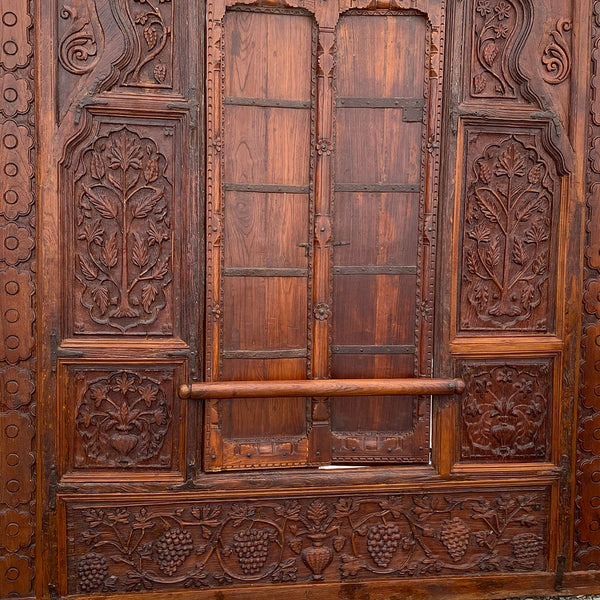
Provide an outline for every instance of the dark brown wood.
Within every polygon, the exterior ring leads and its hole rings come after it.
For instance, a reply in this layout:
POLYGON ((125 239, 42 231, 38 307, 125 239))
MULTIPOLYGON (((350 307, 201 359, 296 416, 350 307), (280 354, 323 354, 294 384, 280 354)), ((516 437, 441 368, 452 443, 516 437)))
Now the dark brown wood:
POLYGON ((251 398, 285 396, 316 396, 320 397, 335 396, 396 395, 449 395, 463 393, 465 386, 463 380, 455 379, 329 379, 323 380, 265 381, 226 381, 203 383, 195 383, 180 386, 178 395, 182 398, 208 399, 229 398, 251 398))

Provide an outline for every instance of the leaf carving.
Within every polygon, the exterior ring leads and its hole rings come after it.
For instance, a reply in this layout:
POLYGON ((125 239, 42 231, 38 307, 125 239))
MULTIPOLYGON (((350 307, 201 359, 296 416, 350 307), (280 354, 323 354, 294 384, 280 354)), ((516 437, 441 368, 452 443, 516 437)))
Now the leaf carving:
POLYGON ((102 249, 102 256, 104 263, 109 269, 114 267, 117 263, 118 249, 117 239, 117 235, 113 234, 105 243, 102 249))
POLYGON ((484 60, 488 66, 492 66, 498 54, 498 48, 494 42, 488 44, 483 48, 482 55, 484 60))
POLYGON ((478 192, 475 192, 475 197, 478 205, 481 211, 487 219, 488 219, 493 223, 499 222, 500 216, 500 210, 497 205, 494 199, 490 198, 489 199, 484 196, 478 192))
POLYGON ((513 247, 513 251, 512 256, 514 262, 519 265, 524 265, 526 260, 526 255, 524 246, 522 240, 515 240, 513 247))
POLYGON ((92 289, 91 293, 94 301, 100 310, 101 314, 105 314, 108 308, 109 304, 109 292, 104 286, 98 285, 92 289))
POLYGON ((92 281, 97 279, 98 275, 98 271, 95 266, 92 265, 87 259, 82 256, 78 256, 79 260, 80 266, 82 273, 86 279, 92 281))
POLYGON ((142 296, 141 294, 142 305, 145 311, 149 313, 151 312, 150 310, 151 306, 158 294, 157 288, 152 284, 147 284, 142 289, 142 296))
POLYGON ((134 233, 134 241, 132 255, 132 261, 137 267, 142 268, 147 264, 149 260, 149 256, 148 249, 146 245, 143 241, 138 233, 134 233))
POLYGON ((112 201, 108 195, 97 191, 85 185, 83 187, 86 195, 92 205, 102 217, 106 218, 115 219, 118 215, 118 208, 116 202, 112 201))
POLYGON ((143 218, 147 217, 154 208, 158 202, 164 195, 164 188, 161 188, 150 195, 144 198, 137 203, 132 209, 132 218, 143 218))

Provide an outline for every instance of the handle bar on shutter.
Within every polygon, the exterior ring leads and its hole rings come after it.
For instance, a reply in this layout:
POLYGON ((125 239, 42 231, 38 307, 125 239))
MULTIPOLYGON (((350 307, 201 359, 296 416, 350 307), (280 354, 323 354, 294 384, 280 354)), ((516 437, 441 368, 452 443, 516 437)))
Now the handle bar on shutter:
POLYGON ((236 381, 197 382, 180 386, 178 391, 180 398, 207 399, 218 399, 276 397, 295 397, 310 396, 315 397, 346 396, 399 395, 449 395, 462 393, 466 387, 463 379, 427 378, 398 378, 396 379, 327 379, 303 380, 236 381))

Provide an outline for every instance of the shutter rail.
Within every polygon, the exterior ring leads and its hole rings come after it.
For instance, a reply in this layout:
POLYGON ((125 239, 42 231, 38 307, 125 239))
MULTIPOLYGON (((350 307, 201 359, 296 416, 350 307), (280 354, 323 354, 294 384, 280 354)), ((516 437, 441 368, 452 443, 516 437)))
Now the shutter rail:
POLYGON ((449 395, 463 393, 466 384, 462 379, 438 378, 392 378, 388 379, 331 379, 297 380, 239 381, 196 382, 179 386, 178 394, 182 399, 223 399, 246 398, 297 397, 308 396, 316 397, 337 396, 410 395, 449 395))

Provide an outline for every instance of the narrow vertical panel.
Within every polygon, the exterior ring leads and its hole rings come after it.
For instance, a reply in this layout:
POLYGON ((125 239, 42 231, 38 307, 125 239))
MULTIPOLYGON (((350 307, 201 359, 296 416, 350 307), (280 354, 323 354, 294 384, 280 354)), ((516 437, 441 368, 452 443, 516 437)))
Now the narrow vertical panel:
POLYGON ((36 497, 35 473, 37 466, 34 452, 36 433, 36 405, 35 382, 36 366, 35 321, 36 266, 35 139, 33 45, 34 33, 30 11, 34 3, 23 0, 0 0, 0 598, 34 596, 36 497))
MULTIPOLYGON (((419 333, 417 316, 423 267, 420 250, 422 222, 423 135, 425 131, 427 31, 426 20, 414 15, 350 15, 341 18, 338 30, 334 224, 332 334, 332 376, 389 377, 410 377, 420 372, 416 358, 419 333)), ((331 399, 334 462, 421 461, 428 459, 428 424, 429 404, 416 399, 375 398, 331 399)))
MULTIPOLYGON (((311 162, 313 21, 301 14, 236 9, 227 12, 224 18, 223 57, 224 70, 222 177, 223 185, 221 263, 212 267, 218 270, 220 300, 216 314, 219 321, 219 378, 235 380, 279 379, 299 379, 307 377, 309 348, 308 300, 310 291, 309 272, 309 252, 311 232, 311 162)), ((212 449, 206 459, 211 470, 305 465, 307 457, 307 399, 274 398, 266 400, 220 401, 217 425, 210 430, 206 448, 222 447, 221 457, 212 449)))

